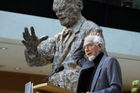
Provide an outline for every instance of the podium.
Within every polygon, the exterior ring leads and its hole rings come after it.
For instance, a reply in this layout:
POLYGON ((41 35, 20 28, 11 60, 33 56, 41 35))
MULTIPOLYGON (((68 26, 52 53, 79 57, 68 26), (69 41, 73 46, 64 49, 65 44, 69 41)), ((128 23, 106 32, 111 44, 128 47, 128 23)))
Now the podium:
POLYGON ((33 93, 76 93, 74 92, 73 91, 62 88, 48 83, 44 83, 40 84, 33 86, 33 93))

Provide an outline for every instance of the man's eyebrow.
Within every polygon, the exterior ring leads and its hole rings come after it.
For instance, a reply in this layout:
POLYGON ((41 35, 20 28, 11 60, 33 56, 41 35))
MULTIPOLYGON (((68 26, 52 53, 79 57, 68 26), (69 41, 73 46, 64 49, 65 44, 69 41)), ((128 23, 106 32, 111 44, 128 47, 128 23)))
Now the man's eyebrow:
POLYGON ((89 43, 82 46, 84 47, 88 45, 92 45, 94 43, 89 43))

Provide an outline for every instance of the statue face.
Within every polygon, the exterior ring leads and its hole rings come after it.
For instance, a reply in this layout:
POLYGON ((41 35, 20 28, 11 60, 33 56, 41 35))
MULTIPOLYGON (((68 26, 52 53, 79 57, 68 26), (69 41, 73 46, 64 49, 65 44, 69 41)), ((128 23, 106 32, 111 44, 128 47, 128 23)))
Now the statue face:
POLYGON ((58 18, 61 24, 62 25, 67 27, 71 27, 76 23, 79 18, 80 11, 79 11, 78 7, 75 3, 67 2, 67 0, 54 0, 53 7, 54 12, 55 10, 56 15, 58 18))

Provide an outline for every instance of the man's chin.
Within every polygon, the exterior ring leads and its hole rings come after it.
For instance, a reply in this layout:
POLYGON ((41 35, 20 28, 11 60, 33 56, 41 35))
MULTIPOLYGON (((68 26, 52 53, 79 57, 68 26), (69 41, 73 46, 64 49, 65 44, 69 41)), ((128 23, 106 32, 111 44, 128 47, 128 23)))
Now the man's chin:
POLYGON ((95 58, 95 56, 92 56, 88 57, 89 62, 90 61, 93 61, 95 58))

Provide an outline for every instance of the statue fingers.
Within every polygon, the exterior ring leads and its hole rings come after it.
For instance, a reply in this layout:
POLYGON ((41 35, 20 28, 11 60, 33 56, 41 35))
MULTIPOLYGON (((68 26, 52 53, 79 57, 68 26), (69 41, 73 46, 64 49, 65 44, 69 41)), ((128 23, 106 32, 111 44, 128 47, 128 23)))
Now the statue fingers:
POLYGON ((43 37, 40 39, 40 43, 41 42, 48 39, 48 36, 47 35, 43 37))
POLYGON ((33 26, 30 28, 32 37, 33 40, 37 40, 38 39, 35 33, 34 27, 33 26))
POLYGON ((25 27, 24 30, 23 36, 25 40, 28 40, 26 41, 30 40, 30 34, 27 27, 25 27))
POLYGON ((27 45, 28 45, 26 41, 22 40, 21 42, 27 47, 27 45))
POLYGON ((23 36, 24 40, 27 40, 27 38, 25 34, 25 32, 23 32, 23 36))

